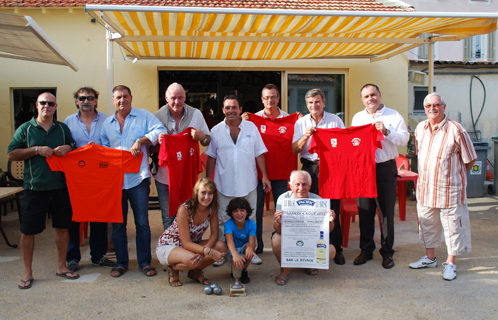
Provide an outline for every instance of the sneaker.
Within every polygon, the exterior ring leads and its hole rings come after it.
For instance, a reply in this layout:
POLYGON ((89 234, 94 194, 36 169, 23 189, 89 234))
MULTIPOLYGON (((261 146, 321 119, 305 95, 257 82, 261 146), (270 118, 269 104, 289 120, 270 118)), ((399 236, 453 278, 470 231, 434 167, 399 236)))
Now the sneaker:
POLYGON ((408 264, 410 268, 415 269, 425 268, 430 267, 428 268, 433 268, 437 267, 437 259, 435 256, 434 260, 432 260, 426 256, 425 256, 416 262, 408 264))
POLYGON ((213 266, 222 266, 224 264, 225 260, 225 259, 220 260, 222 261, 217 261, 213 263, 213 266))
POLYGON ((240 281, 242 284, 246 284, 250 283, 250 279, 248 275, 248 273, 246 269, 243 269, 241 273, 241 276, 240 281))
POLYGON ((79 261, 75 260, 70 260, 72 261, 67 262, 67 264, 66 264, 69 269, 74 272, 78 270, 79 268, 79 261))
POLYGON ((262 262, 262 260, 255 254, 254 254, 251 260, 251 263, 256 264, 261 264, 262 262))
POLYGON ((446 280, 450 281, 455 279, 456 277, 456 265, 452 263, 446 263, 446 262, 441 265, 444 267, 443 275, 443 279, 446 280))
POLYGON ((116 266, 116 262, 110 260, 105 257, 102 257, 99 262, 92 261, 92 264, 96 266, 101 266, 105 268, 112 268, 116 266))

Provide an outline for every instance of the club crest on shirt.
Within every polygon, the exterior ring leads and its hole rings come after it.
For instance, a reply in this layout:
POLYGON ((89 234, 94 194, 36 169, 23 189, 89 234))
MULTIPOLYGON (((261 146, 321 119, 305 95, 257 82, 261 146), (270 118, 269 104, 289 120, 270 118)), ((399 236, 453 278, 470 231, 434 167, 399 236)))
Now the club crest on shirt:
POLYGON ((331 146, 334 148, 338 147, 337 146, 337 140, 336 138, 332 138, 331 141, 331 146))
POLYGON ((78 163, 78 166, 81 167, 85 167, 86 164, 84 160, 80 160, 78 163))
POLYGON ((190 148, 189 152, 191 157, 192 156, 193 156, 195 152, 194 148, 190 148))
POLYGON ((182 160, 182 154, 180 150, 178 153, 177 151, 177 160, 180 161, 182 160))
POLYGON ((285 134, 287 132, 287 128, 285 126, 281 126, 280 128, 279 126, 279 130, 278 128, 280 134, 285 134))
POLYGON ((266 125, 261 125, 260 128, 261 133, 265 133, 266 131, 266 125))
POLYGON ((359 138, 353 138, 352 141, 351 140, 353 146, 359 146, 361 142, 361 139, 359 138))

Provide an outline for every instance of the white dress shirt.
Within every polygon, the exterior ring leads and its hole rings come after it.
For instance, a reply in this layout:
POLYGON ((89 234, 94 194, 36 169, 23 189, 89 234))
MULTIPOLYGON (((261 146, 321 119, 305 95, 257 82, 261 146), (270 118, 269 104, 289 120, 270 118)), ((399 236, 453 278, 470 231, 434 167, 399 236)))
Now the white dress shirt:
MULTIPOLYGON (((281 118, 285 116, 286 116, 290 115, 286 112, 277 107, 279 111, 279 116, 276 118, 281 118)), ((265 109, 264 109, 260 111, 259 111, 256 113, 255 114, 259 116, 267 118, 266 114, 264 113, 265 109)))
POLYGON ((365 110, 356 113, 352 120, 352 126, 359 126, 373 123, 379 121, 383 122, 384 125, 390 132, 385 140, 381 141, 382 149, 377 149, 375 155, 376 163, 380 163, 397 158, 399 154, 396 147, 405 147, 407 144, 410 136, 403 118, 397 111, 387 108, 382 103, 382 109, 378 110, 374 117, 365 110))
MULTIPOLYGON (((345 128, 344 124, 340 117, 325 111, 321 120, 317 125, 309 113, 296 121, 294 130, 293 143, 299 140, 304 134, 306 128, 311 126, 324 129, 331 128, 345 128)), ((319 160, 318 154, 314 153, 310 154, 308 150, 310 144, 311 136, 307 141, 303 150, 300 154, 300 157, 312 161, 319 160)))
POLYGON ((233 197, 238 197, 245 196, 257 187, 257 178, 256 157, 260 156, 268 151, 256 126, 251 122, 243 120, 239 126, 240 130, 236 143, 234 143, 230 135, 230 129, 225 120, 211 129, 211 141, 205 153, 206 155, 216 159, 215 174, 214 180, 217 186, 219 192, 226 196, 233 197))

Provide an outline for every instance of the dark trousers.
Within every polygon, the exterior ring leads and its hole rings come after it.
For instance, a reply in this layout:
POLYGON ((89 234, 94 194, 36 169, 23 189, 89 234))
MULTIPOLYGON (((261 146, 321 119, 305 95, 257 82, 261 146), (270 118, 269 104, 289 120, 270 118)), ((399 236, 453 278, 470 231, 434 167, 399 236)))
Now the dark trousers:
MULTIPOLYGON (((330 208, 336 213, 336 217, 334 221, 334 227, 331 231, 329 235, 329 244, 332 244, 335 248, 337 253, 341 253, 343 251, 342 246, 343 242, 342 238, 342 234, 340 222, 340 199, 330 199, 330 208)), ((304 161, 302 168, 302 170, 307 171, 311 175, 312 181, 310 192, 314 193, 319 195, 319 164, 313 164, 310 162, 304 161)))
MULTIPOLYGON (((108 223, 90 222, 90 235, 89 240, 90 254, 92 262, 99 262, 105 256, 107 252, 108 240, 108 232, 107 234, 108 227, 108 223)), ((80 223, 74 223, 73 227, 69 228, 69 236, 70 234, 68 250, 66 260, 68 262, 72 260, 77 260, 78 262, 81 260, 80 245, 80 223)))
POLYGON ((379 252, 383 256, 393 257, 394 252, 393 248, 394 240, 394 215, 396 199, 397 177, 397 171, 396 164, 394 160, 376 164, 376 177, 378 198, 357 198, 359 216, 360 238, 360 248, 362 253, 368 255, 372 254, 375 249, 374 232, 375 234, 375 216, 378 208, 381 224, 381 248, 379 252))

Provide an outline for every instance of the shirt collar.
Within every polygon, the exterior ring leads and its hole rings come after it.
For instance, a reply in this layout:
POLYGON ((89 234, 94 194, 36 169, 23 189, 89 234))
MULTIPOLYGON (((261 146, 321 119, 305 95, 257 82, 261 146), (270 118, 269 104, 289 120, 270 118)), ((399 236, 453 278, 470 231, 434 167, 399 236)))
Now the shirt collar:
MULTIPOLYGON (((440 130, 445 131, 447 126, 448 120, 446 114, 444 118, 439 124, 435 125, 434 130, 440 130)), ((427 120, 425 125, 424 128, 424 129, 428 130, 426 129, 432 130, 431 126, 430 125, 429 120, 427 120)))
MULTIPOLYGON (((183 108, 183 115, 181 119, 182 121, 187 112, 185 106, 183 108)), ((169 120, 175 122, 171 115, 171 112, 166 113, 168 114, 169 120)), ((168 107, 169 109, 169 106, 168 107)))
MULTIPOLYGON (((134 108, 132 107, 130 112, 128 116, 132 116, 134 117, 138 116, 138 111, 134 108)), ((117 121, 116 116, 117 110, 111 117, 111 122, 113 121, 117 121)))

